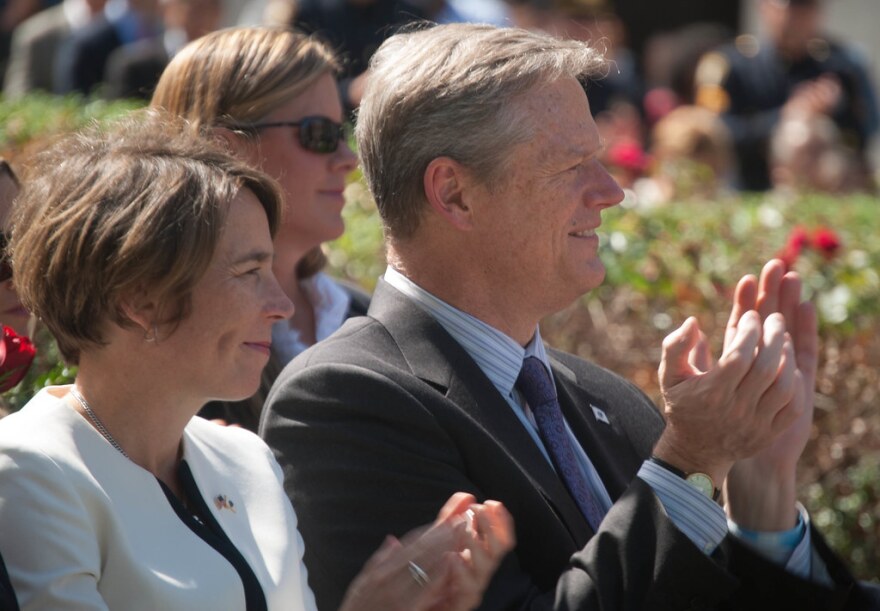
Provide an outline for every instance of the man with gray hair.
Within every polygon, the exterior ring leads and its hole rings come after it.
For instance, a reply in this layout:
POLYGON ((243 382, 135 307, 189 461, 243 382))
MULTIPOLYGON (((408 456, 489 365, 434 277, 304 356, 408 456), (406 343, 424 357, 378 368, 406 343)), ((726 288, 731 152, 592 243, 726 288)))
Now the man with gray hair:
MULTIPOLYGON (((603 210, 622 201, 622 192, 597 159, 603 146, 590 112, 582 82, 604 70, 602 57, 588 45, 518 30, 476 25, 447 25, 392 36, 375 54, 356 129, 363 168, 384 223, 389 267, 377 288, 367 317, 351 320, 338 333, 299 356, 279 377, 268 400, 260 430, 282 465, 305 543, 309 580, 321 608, 336 608, 347 585, 382 539, 426 522, 455 489, 502 500, 516 520, 517 548, 502 564, 484 596, 483 609, 841 608, 859 603, 848 593, 853 580, 825 546, 795 498, 795 466, 809 434, 817 351, 815 311, 800 301, 800 280, 777 260, 739 282, 720 360, 713 365, 696 319, 689 319, 665 340, 660 371, 666 422, 643 392, 611 372, 543 345, 538 327, 540 319, 565 307, 604 280, 596 233, 603 210), (726 488, 727 514, 716 502, 723 482, 726 488)), ((433 576, 410 564, 415 586, 433 576)))

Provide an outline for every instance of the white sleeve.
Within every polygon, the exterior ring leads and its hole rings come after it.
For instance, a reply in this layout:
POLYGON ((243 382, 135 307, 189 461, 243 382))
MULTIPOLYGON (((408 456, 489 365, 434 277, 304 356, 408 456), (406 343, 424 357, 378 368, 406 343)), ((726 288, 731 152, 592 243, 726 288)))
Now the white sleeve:
POLYGON ((50 458, 40 452, 15 446, 0 447, 0 548, 22 611, 41 609, 90 610, 106 610, 107 606, 99 593, 97 585, 101 570, 100 538, 97 530, 99 520, 94 519, 63 469, 50 458))

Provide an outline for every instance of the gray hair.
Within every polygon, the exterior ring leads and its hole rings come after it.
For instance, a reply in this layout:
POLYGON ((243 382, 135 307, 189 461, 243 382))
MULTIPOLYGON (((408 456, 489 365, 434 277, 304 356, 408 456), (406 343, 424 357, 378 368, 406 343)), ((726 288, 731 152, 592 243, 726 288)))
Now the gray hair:
POLYGON ((557 38, 520 29, 471 24, 450 24, 397 34, 386 40, 372 58, 370 77, 358 115, 356 134, 363 171, 384 223, 388 240, 406 239, 416 232, 425 203, 423 176, 428 164, 437 157, 448 156, 470 169, 488 185, 501 177, 513 147, 531 138, 532 126, 519 115, 519 99, 534 88, 564 78, 584 79, 605 74, 608 65, 600 52, 584 42, 557 38))

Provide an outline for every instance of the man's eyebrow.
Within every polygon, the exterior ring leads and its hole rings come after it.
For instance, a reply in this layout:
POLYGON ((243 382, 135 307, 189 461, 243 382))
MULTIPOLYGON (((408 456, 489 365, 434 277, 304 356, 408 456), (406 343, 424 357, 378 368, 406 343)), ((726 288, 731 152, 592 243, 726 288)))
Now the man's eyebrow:
POLYGON ((606 150, 607 144, 603 139, 597 147, 590 149, 583 147, 572 147, 561 152, 565 159, 576 159, 580 160, 602 156, 606 150))

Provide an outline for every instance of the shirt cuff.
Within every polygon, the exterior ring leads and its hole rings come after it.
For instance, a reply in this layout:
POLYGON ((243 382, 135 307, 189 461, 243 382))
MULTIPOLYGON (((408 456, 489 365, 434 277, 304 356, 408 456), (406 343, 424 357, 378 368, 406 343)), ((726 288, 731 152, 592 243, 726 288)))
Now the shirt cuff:
POLYGON ((712 554, 727 534, 727 524, 723 509, 683 479, 651 461, 644 461, 637 475, 651 486, 673 524, 705 554, 712 554))
POLYGON ((809 524, 809 516, 803 505, 798 502, 796 506, 798 511, 798 521, 795 527, 786 531, 772 532, 753 531, 742 528, 732 521, 728 521, 728 526, 731 533, 764 557, 783 567, 790 573, 803 579, 814 577, 816 581, 825 582, 830 581, 823 563, 819 560, 822 566, 813 567, 813 558, 809 524))

